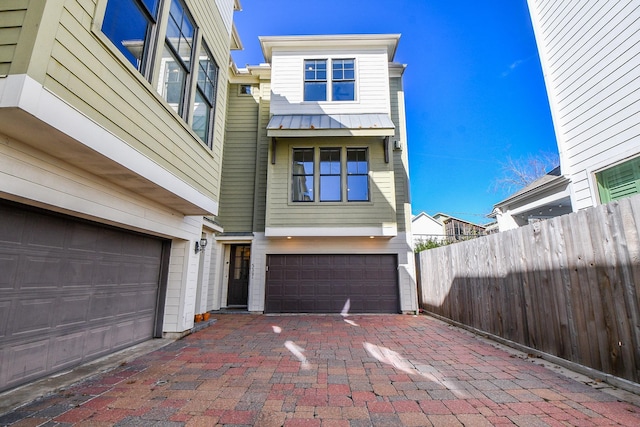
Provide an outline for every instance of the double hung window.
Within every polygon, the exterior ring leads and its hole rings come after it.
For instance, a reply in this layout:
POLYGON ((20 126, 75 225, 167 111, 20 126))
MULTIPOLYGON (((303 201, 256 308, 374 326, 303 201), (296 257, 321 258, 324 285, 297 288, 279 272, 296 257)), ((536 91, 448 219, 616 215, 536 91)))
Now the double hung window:
POLYGON ((305 60, 304 63, 305 72, 304 83, 304 97, 305 101, 327 101, 327 60, 305 60))
POLYGON ((203 41, 200 52, 198 64, 198 77, 195 96, 192 127, 194 130, 203 141, 208 142, 211 137, 210 133, 214 112, 217 78, 219 69, 207 47, 203 41))
POLYGON ((364 148, 321 148, 317 150, 310 148, 294 148, 292 154, 292 172, 291 201, 296 202, 361 202, 370 200, 369 187, 369 177, 368 150, 364 148), (319 199, 314 197, 315 193, 319 194, 319 199), (317 185, 317 191, 313 191, 317 185))
POLYGON ((310 59, 304 61, 304 101, 351 101, 355 100, 355 59, 310 59), (331 72, 328 74, 328 64, 331 64, 331 72))
POLYGON ((167 30, 162 58, 163 67, 159 89, 160 93, 176 112, 184 118, 186 113, 185 105, 188 97, 187 87, 188 79, 191 73, 191 65, 194 48, 193 44, 195 32, 195 26, 180 0, 172 0, 168 20, 167 30))
POLYGON ((196 24, 183 0, 108 0, 101 28, 103 32, 124 56, 146 79, 154 84, 158 93, 183 120, 187 122, 204 143, 211 147, 213 117, 215 113, 215 104, 219 69, 204 40, 199 39, 196 24), (168 9, 168 13, 162 14, 166 23, 166 33, 162 39, 159 11, 168 9))
POLYGON ((307 149, 294 149, 292 159, 292 201, 297 202, 305 202, 314 201, 314 150, 311 148, 307 149))

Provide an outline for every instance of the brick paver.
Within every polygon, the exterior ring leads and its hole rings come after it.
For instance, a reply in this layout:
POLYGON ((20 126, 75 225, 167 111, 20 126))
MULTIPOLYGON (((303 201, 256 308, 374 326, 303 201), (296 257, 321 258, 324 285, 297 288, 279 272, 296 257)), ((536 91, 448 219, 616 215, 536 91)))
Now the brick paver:
POLYGON ((238 314, 218 314, 213 325, 111 371, 89 379, 57 394, 48 396, 0 416, 0 426, 91 426, 124 425, 202 426, 225 425, 350 427, 367 426, 488 426, 492 425, 556 426, 640 425, 640 408, 632 403, 618 401, 615 397, 503 350, 471 335, 426 316, 395 315, 351 316, 346 323, 341 316, 273 316, 238 314))

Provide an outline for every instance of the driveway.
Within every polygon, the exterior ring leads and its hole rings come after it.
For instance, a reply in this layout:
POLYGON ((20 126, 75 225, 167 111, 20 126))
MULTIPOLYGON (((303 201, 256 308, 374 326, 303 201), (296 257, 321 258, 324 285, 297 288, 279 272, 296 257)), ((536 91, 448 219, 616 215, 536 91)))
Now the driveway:
POLYGON ((396 315, 310 316, 274 316, 239 314, 213 314, 216 321, 213 325, 105 373, 76 384, 63 391, 35 401, 0 417, 0 425, 25 426, 144 426, 148 425, 173 426, 253 425, 262 426, 479 426, 502 425, 533 426, 563 426, 640 425, 640 407, 633 403, 636 395, 628 395, 628 402, 622 401, 602 385, 594 387, 543 366, 539 360, 505 349, 427 316, 396 315))

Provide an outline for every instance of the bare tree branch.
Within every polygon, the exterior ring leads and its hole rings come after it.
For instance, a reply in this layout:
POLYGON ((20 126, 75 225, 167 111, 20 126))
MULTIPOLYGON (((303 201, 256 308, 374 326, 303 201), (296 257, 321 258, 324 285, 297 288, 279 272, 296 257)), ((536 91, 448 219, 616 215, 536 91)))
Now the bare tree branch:
POLYGON ((501 162, 501 176, 495 179, 492 185, 493 192, 504 191, 510 193, 514 192, 526 186, 549 172, 559 165, 559 158, 556 153, 541 152, 537 155, 529 155, 523 158, 515 159, 508 157, 505 162, 501 162))

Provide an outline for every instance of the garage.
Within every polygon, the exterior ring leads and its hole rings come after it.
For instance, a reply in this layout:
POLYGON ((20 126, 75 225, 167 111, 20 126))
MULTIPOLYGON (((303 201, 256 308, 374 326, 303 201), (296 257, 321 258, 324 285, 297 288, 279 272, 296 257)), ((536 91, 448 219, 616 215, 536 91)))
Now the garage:
POLYGON ((169 243, 160 239, 0 200, 0 320, 0 391, 61 371, 149 339, 156 334, 159 300, 166 281, 165 267, 169 243))
POLYGON ((340 313, 347 303, 349 307, 349 313, 399 313, 399 300, 397 262, 397 256, 388 254, 362 255, 347 254, 339 255, 267 255, 267 268, 265 313, 340 313))

